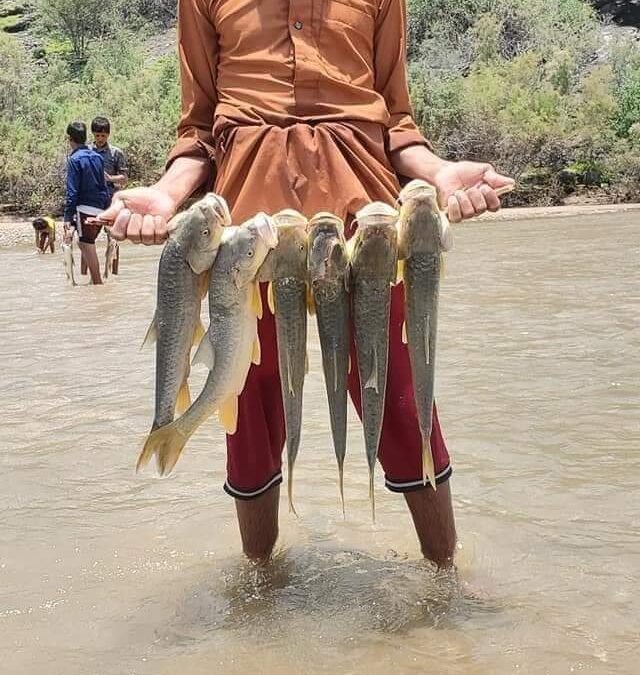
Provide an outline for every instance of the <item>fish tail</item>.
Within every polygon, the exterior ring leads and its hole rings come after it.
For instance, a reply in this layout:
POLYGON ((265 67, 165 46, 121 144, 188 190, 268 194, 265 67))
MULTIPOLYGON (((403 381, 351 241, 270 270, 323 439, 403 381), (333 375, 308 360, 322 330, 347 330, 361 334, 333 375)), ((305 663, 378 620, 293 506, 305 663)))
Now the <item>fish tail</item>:
POLYGON ((138 471, 146 466, 152 457, 156 456, 158 471, 161 476, 169 474, 173 469, 189 437, 184 435, 178 430, 174 422, 157 429, 150 434, 146 440, 145 444, 136 464, 136 471, 138 471))
POLYGON ((426 486, 428 481, 433 489, 437 490, 435 475, 435 470, 434 461, 431 449, 430 436, 423 442, 422 451, 423 484, 426 486))
POLYGON ((294 514, 297 518, 298 515, 293 503, 293 468, 292 463, 289 463, 288 470, 288 483, 287 487, 288 491, 288 498, 289 512, 294 514))
POLYGON ((376 521, 375 514, 375 504, 374 481, 374 469, 371 467, 369 470, 369 496, 371 507, 372 521, 374 525, 376 521))
POLYGON ((346 519, 345 507, 344 492, 344 467, 341 462, 338 467, 339 477, 339 491, 341 502, 342 509, 343 519, 346 519))
POLYGON ((182 415, 191 405, 191 399, 188 381, 185 379, 180 388, 178 392, 176 403, 176 411, 178 415, 182 415))

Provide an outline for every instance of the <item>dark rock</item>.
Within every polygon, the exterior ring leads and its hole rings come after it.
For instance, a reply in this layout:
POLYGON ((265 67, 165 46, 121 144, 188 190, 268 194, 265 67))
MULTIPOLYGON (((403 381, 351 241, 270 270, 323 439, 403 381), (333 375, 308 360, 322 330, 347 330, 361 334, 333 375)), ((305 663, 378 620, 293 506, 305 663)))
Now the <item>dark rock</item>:
POLYGON ((633 26, 640 29, 640 0, 591 0, 592 3, 602 15, 622 25, 633 26))

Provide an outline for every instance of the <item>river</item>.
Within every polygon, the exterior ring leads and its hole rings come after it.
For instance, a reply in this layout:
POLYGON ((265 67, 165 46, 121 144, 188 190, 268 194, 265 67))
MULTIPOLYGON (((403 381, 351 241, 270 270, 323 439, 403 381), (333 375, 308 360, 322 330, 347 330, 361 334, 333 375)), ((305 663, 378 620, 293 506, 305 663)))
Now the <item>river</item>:
MULTIPOLYGON (((457 225, 455 248, 448 256, 441 296, 437 391, 443 428, 454 462, 452 486, 459 536, 458 581, 423 562, 403 499, 384 490, 381 470, 376 471, 377 524, 371 524, 363 443, 356 416, 351 414, 345 475, 346 521, 341 516, 316 333, 310 335, 311 366, 305 389, 305 421, 295 480, 298 517, 288 514, 283 490, 279 547, 271 565, 261 569, 242 560, 233 502, 222 490, 225 467, 224 436, 213 419, 199 429, 170 479, 157 479, 151 470, 135 475, 134 464, 153 413, 153 353, 139 348, 153 311, 158 248, 123 247, 120 276, 101 287, 66 285, 60 256, 36 256, 27 245, 0 249, 0 464, 0 671, 19 675, 167 675, 337 673, 556 674, 577 672, 631 674, 640 672, 640 214, 457 225)), ((204 376, 198 368, 193 382, 196 391, 204 376)))

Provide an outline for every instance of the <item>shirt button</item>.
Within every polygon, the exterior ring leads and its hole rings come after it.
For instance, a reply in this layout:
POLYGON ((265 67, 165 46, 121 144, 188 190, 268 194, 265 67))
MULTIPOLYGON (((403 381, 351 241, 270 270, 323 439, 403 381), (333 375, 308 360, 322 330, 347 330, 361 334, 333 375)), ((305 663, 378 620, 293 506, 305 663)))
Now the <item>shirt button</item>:
POLYGON ((303 28, 303 24, 301 21, 297 20, 293 25, 293 26, 296 30, 300 30, 303 28))

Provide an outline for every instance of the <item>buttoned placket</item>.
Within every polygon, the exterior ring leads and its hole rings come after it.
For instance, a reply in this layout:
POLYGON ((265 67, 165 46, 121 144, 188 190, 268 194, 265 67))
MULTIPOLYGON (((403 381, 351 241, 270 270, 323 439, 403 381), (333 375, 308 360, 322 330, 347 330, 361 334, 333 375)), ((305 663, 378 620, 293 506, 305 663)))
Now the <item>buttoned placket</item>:
POLYGON ((289 7, 289 33, 293 48, 294 72, 293 82, 296 113, 301 115, 310 114, 309 109, 313 107, 317 93, 318 83, 318 70, 320 66, 314 26, 314 21, 318 21, 317 13, 321 12, 322 0, 290 0, 289 7))

